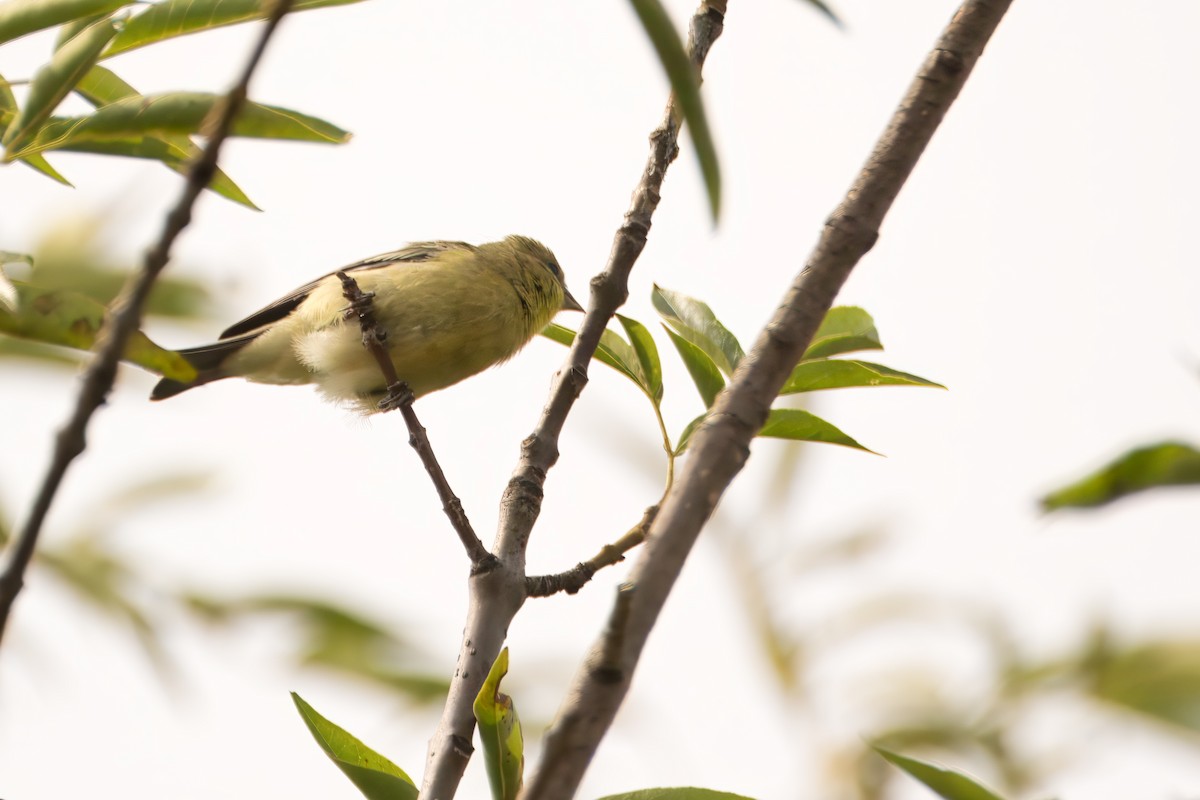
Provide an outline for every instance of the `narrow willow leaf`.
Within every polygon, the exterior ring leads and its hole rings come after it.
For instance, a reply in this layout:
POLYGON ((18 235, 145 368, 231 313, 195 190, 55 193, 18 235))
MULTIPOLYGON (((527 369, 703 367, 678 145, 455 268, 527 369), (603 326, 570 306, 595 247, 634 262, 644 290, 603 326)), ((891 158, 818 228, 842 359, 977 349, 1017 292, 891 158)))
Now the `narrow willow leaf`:
MULTIPOLYGON (((200 149, 187 135, 174 134, 162 136, 149 135, 139 140, 127 141, 105 141, 83 142, 61 148, 61 150, 158 160, 173 171, 187 176, 191 162, 199 155, 200 149)), ((140 96, 136 90, 113 72, 101 66, 94 66, 75 87, 76 92, 95 107, 103 106, 131 97, 140 96)), ((218 165, 207 188, 224 197, 254 210, 260 210, 218 165)))
POLYGON ((1040 502, 1043 509, 1048 511, 1071 507, 1084 508, 1102 506, 1129 495, 1162 487, 1200 484, 1200 450, 1188 444, 1176 442, 1163 442, 1129 451, 1092 474, 1046 495, 1040 502))
POLYGON ((685 365, 706 407, 711 407, 716 397, 725 387, 725 381, 717 366, 707 353, 688 340, 664 326, 666 331, 685 365))
POLYGON ((696 417, 686 425, 678 438, 675 448, 675 456, 681 455, 687 449, 694 434, 707 417, 707 413, 696 417))
POLYGON ((721 194, 721 180, 718 159, 700 93, 698 73, 660 0, 630 0, 658 56, 670 83, 678 106, 690 132, 700 165, 714 221, 719 217, 721 194))
POLYGON ((772 409, 769 413, 767 422, 757 435, 767 437, 834 444, 850 447, 872 453, 876 452, 865 447, 830 423, 806 411, 798 409, 772 409))
MULTIPOLYGON (((0 75, 0 136, 2 136, 16 115, 17 105, 15 98, 7 81, 0 75)), ((20 161, 39 172, 67 186, 71 186, 70 182, 64 177, 43 157, 39 155, 33 155, 20 161)))
MULTIPOLYGON (((606 330, 602 333, 600 342, 594 354, 593 358, 623 374, 643 391, 657 405, 658 400, 652 392, 650 378, 645 374, 636 349, 611 330, 606 330)), ((577 332, 556 323, 551 323, 541 332, 542 336, 568 347, 573 344, 577 332)))
MULTIPOLYGON (((131 19, 125 30, 114 39, 104 57, 108 57, 169 38, 181 36, 235 24, 266 18, 268 4, 260 0, 165 0, 149 6, 147 10, 131 19)), ((289 13, 360 2, 362 0, 296 0, 289 13)))
POLYGON ((731 376, 744 354, 741 345, 733 334, 720 322, 707 304, 685 295, 654 285, 651 296, 653 306, 663 319, 680 335, 701 349, 720 369, 726 376, 731 376))
POLYGON ((292 691, 291 696, 303 720, 314 738, 326 754, 368 800, 416 800, 419 791, 410 777, 390 760, 371 749, 354 736, 322 716, 297 694, 292 691))
POLYGON ((882 344, 872 318, 864 309, 850 306, 841 306, 830 309, 801 360, 806 360, 856 351, 873 349, 883 350, 882 344))
POLYGON ((869 362, 850 360, 813 359, 799 363, 781 390, 780 395, 840 388, 882 386, 919 386, 941 388, 946 387, 923 378, 869 362))
POLYGON ((3 143, 8 153, 19 150, 34 137, 53 111, 96 62, 100 52, 117 31, 118 22, 110 18, 104 18, 79 33, 55 52, 50 61, 37 72, 31 82, 25 103, 4 133, 3 143))
POLYGON ((752 800, 752 798, 737 794, 693 787, 673 787, 669 788, 652 788, 606 796, 598 800, 752 800))
MULTIPOLYGON (((14 155, 19 156, 51 149, 57 149, 87 141, 135 141, 146 135, 197 134, 213 105, 223 99, 220 95, 193 93, 169 93, 161 95, 129 97, 101 107, 89 116, 53 119, 45 125, 34 141, 14 155)), ((247 102, 234 124, 231 133, 236 136, 304 141, 323 143, 345 143, 351 134, 325 121, 291 110, 247 102)))
POLYGON ((663 392, 661 362, 655 342, 647 328, 636 320, 617 314, 617 319, 624 328, 645 376, 647 394, 657 403, 662 400, 663 392))
POLYGON ((877 747, 873 748, 885 759, 925 785, 945 800, 1002 800, 997 795, 962 773, 936 766, 877 747))
POLYGON ((485 761, 494 800, 515 800, 521 788, 524 762, 523 755, 523 739, 520 723, 511 697, 499 691, 499 684, 508 671, 508 648, 504 647, 494 662, 474 702, 473 708, 484 752, 485 761))
MULTIPOLYGON (((104 306, 85 296, 74 292, 36 287, 12 280, 17 296, 16 304, 0 303, 0 333, 83 350, 91 350, 106 313, 104 306)), ((126 344, 123 359, 162 376, 184 382, 195 378, 195 369, 178 353, 159 347, 140 331, 136 331, 126 344)))
POLYGON ((0 3, 0 45, 35 31, 46 29, 75 20, 110 13, 128 4, 131 0, 6 0, 0 3))

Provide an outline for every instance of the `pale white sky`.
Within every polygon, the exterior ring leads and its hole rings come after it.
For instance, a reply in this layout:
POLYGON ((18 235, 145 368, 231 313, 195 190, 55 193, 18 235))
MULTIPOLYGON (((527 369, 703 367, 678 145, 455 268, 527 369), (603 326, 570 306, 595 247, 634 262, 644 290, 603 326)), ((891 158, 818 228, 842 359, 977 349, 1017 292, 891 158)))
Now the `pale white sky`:
MULTIPOLYGON (((1168 437, 1200 440, 1200 319, 1191 225, 1198 212, 1196 4, 1017 1, 841 299, 872 312, 888 348, 879 361, 944 383, 951 391, 859 390, 819 396, 816 410, 886 458, 812 447, 783 521, 756 516, 781 445, 764 441, 719 510, 722 526, 748 549, 789 548, 875 524, 891 535, 885 550, 857 568, 812 579, 772 568, 763 581, 782 588, 782 614, 821 640, 844 608, 896 592, 922 592, 1003 614, 1029 652, 1049 657, 1074 647, 1101 618, 1132 639, 1197 629, 1195 492, 1136 498, 1102 515, 1039 517, 1036 497, 1129 446, 1168 437)), ((578 297, 603 264, 663 106, 666 85, 626 3, 401 4, 376 1, 288 19, 252 89, 255 99, 320 115, 356 133, 343 148, 235 141, 224 164, 265 214, 207 196, 177 250, 178 270, 210 280, 231 320, 332 267, 421 238, 485 241, 519 231, 554 248, 578 297)), ((216 476, 207 494, 119 521, 112 542, 165 590, 182 584, 236 594, 265 588, 315 592, 391 619, 451 670, 465 606, 465 563, 397 417, 358 421, 307 391, 223 382, 163 404, 146 403, 152 378, 131 369, 91 429, 89 453, 72 470, 46 534, 66 537, 116 488, 175 470, 206 469, 216 476)), ((290 706, 289 688, 417 775, 434 721, 372 693, 285 666, 277 627, 214 636, 177 621, 167 642, 183 673, 166 689, 128 640, 37 573, 20 601, 0 665, 0 795, 13 800, 73 797, 356 797, 355 790, 324 760, 290 706)), ((956 3, 838 2, 849 29, 840 33, 800 1, 735 2, 705 72, 705 93, 725 172, 725 215, 712 227, 690 147, 684 145, 632 283, 628 314, 650 323, 652 282, 703 298, 748 345, 795 272, 956 3)), ((652 639, 629 702, 588 776, 581 798, 647 786, 694 784, 765 798, 830 795, 812 771, 828 749, 868 730, 870 697, 885 692, 889 668, 922 665, 948 697, 971 697, 981 683, 978 655, 953 634, 898 636, 816 666, 811 715, 799 723, 774 691, 716 546, 701 544, 652 639)), ((645 401, 615 373, 599 366, 566 431, 530 556, 531 571, 561 570, 625 530, 658 495, 662 470, 645 401)), ((476 528, 490 538, 498 497, 564 351, 537 340, 515 362, 420 402, 417 409, 476 528)), ((64 215, 110 213, 112 249, 131 259, 151 241, 180 181, 156 165, 65 156, 55 162, 79 187, 70 191, 16 166, 0 179, 0 250, 27 250, 64 215)), ((1081 711, 1063 709, 1030 735, 1040 742, 1092 741, 1085 759, 1036 791, 1037 796, 1108 798, 1189 796, 1200 790, 1198 754, 1138 729, 1115 733, 1081 711)), ((511 630, 512 668, 539 683, 516 702, 528 719, 546 718, 606 613, 619 567, 576 596, 530 603, 511 630)), ((68 378, 43 368, 5 372, 0 504, 22 516, 71 399, 68 378)), ((234 29, 132 53, 109 64, 140 90, 222 89, 243 59, 252 31, 234 29)), ((667 412, 676 431, 701 409, 687 378, 668 352, 667 412)), ((22 77, 45 54, 49 39, 35 36, 0 51, 0 75, 22 77)), ((220 330, 156 326, 149 332, 166 346, 200 344, 220 330)), ((462 796, 485 797, 483 772, 473 765, 462 796)), ((693 7, 669 3, 681 26, 693 7)))

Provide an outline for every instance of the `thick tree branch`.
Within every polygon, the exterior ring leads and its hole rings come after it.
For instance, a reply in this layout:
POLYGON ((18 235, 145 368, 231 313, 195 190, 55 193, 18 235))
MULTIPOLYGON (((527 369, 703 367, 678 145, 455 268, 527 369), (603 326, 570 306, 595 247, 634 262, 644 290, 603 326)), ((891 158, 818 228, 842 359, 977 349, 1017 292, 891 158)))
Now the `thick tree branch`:
POLYGON ((378 406, 383 411, 400 410, 410 434, 409 443, 418 454, 443 504, 443 509, 471 560, 473 573, 495 568, 497 560, 486 548, 473 530, 460 500, 451 488, 433 450, 426 431, 412 408, 413 396, 409 386, 399 378, 385 345, 387 331, 380 327, 375 316, 373 303, 374 293, 363 293, 354 278, 345 272, 337 272, 337 276, 341 282, 344 296, 350 304, 346 310, 347 317, 357 318, 362 332, 363 344, 379 365, 386 384, 387 393, 378 406))
POLYGON ((277 0, 271 7, 265 25, 240 77, 221 102, 214 106, 204 126, 207 144, 189 168, 183 194, 166 218, 159 239, 145 255, 141 270, 132 276, 113 303, 96 340, 96 355, 85 371, 76 404, 68 420, 56 435, 51 461, 28 516, 17 535, 0 578, 0 640, 3 636, 16 597, 24 585, 24 574, 34 554, 42 526, 69 466, 86 448, 86 429, 93 414, 105 401, 114 383, 119 360, 129 338, 140 326, 144 306, 155 280, 168 263, 173 244, 190 222, 194 202, 214 176, 220 150, 232 127, 233 122, 246 100, 249 81, 280 21, 292 6, 292 0, 277 0))
POLYGON ((695 540, 725 490, 749 457, 749 443, 765 421, 768 410, 794 365, 799 360, 850 271, 875 242, 881 222, 960 89, 1012 0, 965 0, 917 74, 906 95, 846 197, 827 222, 822 237, 774 317, 762 333, 694 437, 680 477, 666 499, 630 577, 615 603, 608 625, 580 669, 553 726, 546 737, 541 767, 526 784, 523 800, 562 800, 573 796, 585 770, 629 688, 632 675, 651 630, 695 540))
MULTIPOLYGON (((643 174, 635 189, 624 223, 617 231, 605 270, 593 280, 589 308, 562 369, 555 376, 549 400, 533 433, 522 444, 521 456, 502 498, 494 554, 501 561, 497 568, 471 576, 468 617, 457 665, 439 727, 430 742, 421 794, 423 800, 448 800, 454 796, 471 754, 471 741, 475 725, 472 704, 487 673, 503 644, 510 622, 526 599, 525 554, 530 534, 540 512, 545 475, 558 458, 557 442, 565 419, 586 383, 588 367, 604 328, 628 295, 628 277, 645 244, 667 169, 676 156, 681 116, 672 97, 668 102, 663 121, 650 137, 651 148, 643 174)), ((705 59, 723 27, 726 0, 704 0, 692 19, 688 49, 699 75, 705 59)))

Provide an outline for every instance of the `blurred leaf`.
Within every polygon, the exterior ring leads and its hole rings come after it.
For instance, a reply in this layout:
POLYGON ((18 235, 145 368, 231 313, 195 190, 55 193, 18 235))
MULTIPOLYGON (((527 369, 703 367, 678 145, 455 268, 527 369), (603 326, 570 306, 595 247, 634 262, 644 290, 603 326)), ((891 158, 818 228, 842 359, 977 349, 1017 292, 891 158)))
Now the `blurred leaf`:
MULTIPOLYGON (((85 350, 91 349, 106 314, 105 307, 80 294, 61 290, 45 289, 14 281, 18 294, 18 306, 13 311, 0 306, 0 332, 37 341, 85 350)), ((178 353, 160 347, 139 331, 135 331, 125 347, 123 359, 155 373, 185 382, 195 377, 195 369, 178 353)))
POLYGON ((130 0, 6 0, 0 4, 0 44, 7 42, 36 31, 53 27, 74 20, 110 13, 128 4, 130 0))
POLYGON ((474 702, 473 709, 478 728, 493 798, 497 800, 515 800, 521 788, 524 762, 521 725, 511 697, 499 691, 500 682, 507 673, 509 660, 508 651, 506 646, 496 658, 474 702))
POLYGON ((1001 800, 1000 797, 965 775, 955 771, 939 767, 877 747, 873 748, 885 759, 925 785, 945 800, 1001 800))
POLYGON ((1049 511, 1070 507, 1095 507, 1105 505, 1125 496, 1161 487, 1199 484, 1200 480, 1200 451, 1188 444, 1176 442, 1165 442, 1131 450, 1097 471, 1042 498, 1040 502, 1043 509, 1049 511))
MULTIPOLYGON (((130 97, 99 107, 92 115, 51 119, 29 145, 8 157, 23 157, 33 153, 96 141, 136 141, 145 135, 198 134, 214 104, 223 100, 221 95, 198 93, 174 92, 165 94, 130 97)), ((236 136, 328 143, 343 143, 349 140, 350 134, 328 122, 287 109, 247 102, 233 124, 231 135, 236 136)))
POLYGON ((1084 675, 1091 680, 1091 692, 1100 699, 1144 714, 1194 732, 1200 731, 1200 640, 1166 640, 1146 643, 1126 649, 1113 649, 1105 642, 1085 660, 1084 675))
POLYGON ((815 335, 809 347, 802 357, 802 361, 862 350, 882 350, 883 347, 871 316, 863 308, 848 306, 840 306, 830 309, 815 335))
POLYGON ((318 713, 296 693, 291 692, 292 699, 310 732, 326 754, 369 800, 416 800, 419 790, 407 774, 387 758, 377 753, 350 734, 318 713))
MULTIPOLYGON (((68 218, 59 221, 38 242, 33 268, 28 275, 28 283, 47 289, 59 289, 80 293, 106 306, 115 298, 136 266, 113 267, 104 260, 105 244, 100 236, 107 221, 100 218, 68 218)), ((204 284, 182 277, 168 275, 157 279, 147 304, 146 315, 184 319, 206 318, 209 305, 209 294, 204 284)))
POLYGON ((798 409, 772 409, 764 426, 758 435, 767 437, 836 444, 878 454, 859 443, 832 424, 806 411, 798 409))
POLYGON ((725 388, 725 382, 717 365, 705 352, 691 342, 664 326, 671 340, 684 363, 706 407, 710 409, 717 395, 725 388))
POLYGON ((656 404, 662 399, 663 393, 661 362, 655 342, 647 328, 634 319, 617 314, 616 317, 625 330, 638 361, 643 379, 642 385, 646 392, 656 404))
MULTIPOLYGON (((657 404, 658 400, 661 396, 661 374, 655 376, 647 375, 637 349, 611 330, 604 330, 593 358, 623 374, 634 383, 657 404), (656 376, 658 380, 658 398, 654 394, 653 381, 656 376)), ((573 344, 577 332, 556 323, 550 323, 540 334, 546 338, 569 347, 573 344)))
MULTIPOLYGON (((249 21, 265 19, 268 14, 267 4, 261 0, 166 0, 152 4, 145 12, 134 17, 105 53, 105 58, 169 38, 176 37, 249 21)), ((362 0, 296 0, 288 13, 360 2, 362 0)))
POLYGON ((196 613, 215 623, 227 624, 255 615, 273 614, 292 617, 303 635, 303 643, 297 648, 296 661, 302 666, 326 669, 399 693, 414 703, 430 703, 443 701, 448 690, 448 678, 422 671, 414 664, 419 654, 414 647, 380 624, 357 612, 312 598, 283 595, 263 595, 234 600, 224 600, 198 595, 185 597, 186 604, 196 613))
POLYGON ((844 27, 844 23, 836 14, 829 5, 821 0, 805 0, 808 4, 812 6, 829 19, 833 24, 839 28, 844 27))
POLYGON ((119 24, 111 18, 104 18, 86 28, 57 50, 47 64, 38 70, 31 81, 25 103, 5 131, 2 140, 8 156, 21 149, 34 138, 50 115, 84 75, 96 62, 100 52, 116 33, 119 24))
POLYGON ((101 536, 95 533, 74 536, 64 544, 54 547, 42 547, 36 555, 36 563, 51 573, 89 605, 117 621, 128 625, 137 637, 144 650, 157 667, 163 668, 168 664, 158 631, 135 597, 134 589, 142 583, 130 565, 104 547, 101 536))
POLYGON ((753 800, 747 796, 693 787, 674 787, 670 788, 656 788, 646 789, 606 796, 598 800, 753 800))
POLYGON ((825 359, 814 359, 800 362, 793 371, 781 391, 781 395, 840 388, 882 386, 919 386, 945 388, 941 385, 916 376, 873 363, 855 360, 825 359))
POLYGON ((631 0, 633 7, 657 54, 671 85, 675 99, 690 132, 700 165, 714 221, 719 217, 721 194, 721 181, 718 159, 701 98, 699 76, 669 16, 659 0, 631 0))
POLYGON ((712 360, 726 376, 730 376, 745 354, 736 338, 716 317, 707 304, 682 294, 654 285, 651 296, 653 306, 670 327, 683 338, 697 347, 712 360))
MULTIPOLYGON (((187 175, 192 161, 198 156, 200 149, 187 135, 175 134, 162 136, 150 135, 133 140, 85 141, 59 148, 59 150, 158 160, 177 173, 187 175)), ((94 66, 74 89, 93 106, 103 106, 131 97, 141 97, 135 89, 105 67, 94 66)), ((259 210, 221 168, 217 167, 212 180, 207 188, 226 198, 255 210, 259 210)))

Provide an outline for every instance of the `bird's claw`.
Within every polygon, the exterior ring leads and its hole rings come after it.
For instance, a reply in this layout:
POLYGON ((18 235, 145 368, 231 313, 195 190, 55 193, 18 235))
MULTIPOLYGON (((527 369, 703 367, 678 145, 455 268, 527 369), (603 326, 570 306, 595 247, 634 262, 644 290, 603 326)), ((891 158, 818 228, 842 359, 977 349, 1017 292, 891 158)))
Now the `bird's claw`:
POLYGON ((387 388, 387 392, 378 404, 378 408, 382 411, 389 411, 410 405, 414 402, 415 398, 407 383, 400 381, 391 385, 387 388))

